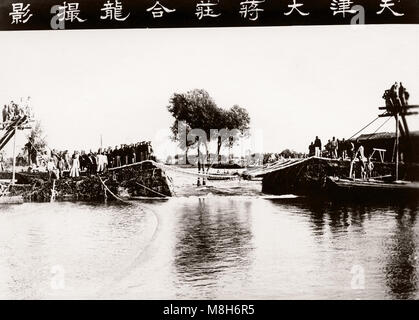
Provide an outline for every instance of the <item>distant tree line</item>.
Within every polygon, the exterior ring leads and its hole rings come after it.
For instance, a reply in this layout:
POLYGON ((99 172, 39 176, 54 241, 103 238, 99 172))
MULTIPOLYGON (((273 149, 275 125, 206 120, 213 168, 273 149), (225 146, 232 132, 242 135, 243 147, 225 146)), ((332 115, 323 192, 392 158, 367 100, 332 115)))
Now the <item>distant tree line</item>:
POLYGON ((306 154, 305 153, 297 152, 293 150, 287 149, 286 149, 279 153, 264 153, 263 156, 263 162, 264 164, 277 161, 281 159, 282 158, 288 159, 289 158, 302 158, 306 156, 306 154))

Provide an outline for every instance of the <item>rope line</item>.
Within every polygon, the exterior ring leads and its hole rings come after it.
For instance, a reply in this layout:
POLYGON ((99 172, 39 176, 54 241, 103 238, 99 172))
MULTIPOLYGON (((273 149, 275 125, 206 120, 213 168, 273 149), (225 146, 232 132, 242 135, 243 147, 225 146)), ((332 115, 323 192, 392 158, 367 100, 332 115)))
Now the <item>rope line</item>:
POLYGON ((106 185, 103 181, 101 177, 99 176, 98 176, 100 180, 106 191, 110 193, 114 198, 126 204, 131 204, 131 202, 124 200, 113 193, 106 185))
POLYGON ((234 179, 238 179, 239 177, 235 175, 222 175, 199 173, 190 172, 185 170, 180 169, 171 167, 163 164, 154 162, 154 166, 155 165, 158 167, 169 170, 174 171, 188 175, 191 175, 200 177, 204 177, 209 178, 207 177, 219 178, 234 179))
POLYGON ((167 195, 165 195, 154 190, 145 186, 146 185, 139 184, 141 183, 136 182, 136 184, 141 185, 139 186, 143 187, 148 190, 155 193, 155 194, 159 195, 163 197, 167 197, 167 195))
POLYGON ((346 140, 349 140, 353 138, 353 137, 357 135, 364 130, 373 123, 381 117, 379 116, 365 126, 360 130, 351 136, 351 137, 346 140))
POLYGON ((392 119, 391 117, 390 117, 385 120, 387 121, 385 121, 371 134, 366 140, 366 141, 373 137, 374 134, 385 125, 388 121, 392 119))
MULTIPOLYGON (((233 175, 224 175, 206 174, 191 172, 184 170, 176 168, 156 162, 152 160, 145 160, 140 162, 139 162, 109 169, 110 171, 122 169, 126 168, 140 165, 146 162, 153 164, 157 167, 168 170, 174 171, 188 175, 191 175, 201 177, 205 177, 224 178, 231 179, 231 180, 240 178, 239 176, 233 175)), ((252 176, 257 175, 268 173, 281 169, 287 168, 296 165, 300 164, 306 161, 311 158, 317 158, 315 157, 311 157, 309 158, 299 159, 295 161, 276 162, 267 168, 260 170, 255 171, 257 172, 249 172, 248 174, 252 176)))

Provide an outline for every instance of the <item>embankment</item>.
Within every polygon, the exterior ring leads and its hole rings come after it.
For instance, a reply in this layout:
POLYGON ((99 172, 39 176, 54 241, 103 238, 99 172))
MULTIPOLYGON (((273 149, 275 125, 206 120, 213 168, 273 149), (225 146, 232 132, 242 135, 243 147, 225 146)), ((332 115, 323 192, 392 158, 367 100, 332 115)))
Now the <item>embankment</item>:
POLYGON ((148 162, 137 165, 119 168, 100 175, 83 176, 76 178, 65 177, 54 181, 48 179, 48 174, 44 173, 16 173, 17 184, 10 187, 10 195, 22 195, 26 201, 50 201, 54 192, 55 200, 71 200, 98 201, 102 200, 106 197, 110 200, 114 199, 109 192, 105 192, 105 188, 102 181, 111 192, 121 198, 140 197, 161 197, 165 196, 169 197, 173 195, 173 190, 171 181, 166 175, 164 171, 148 162))

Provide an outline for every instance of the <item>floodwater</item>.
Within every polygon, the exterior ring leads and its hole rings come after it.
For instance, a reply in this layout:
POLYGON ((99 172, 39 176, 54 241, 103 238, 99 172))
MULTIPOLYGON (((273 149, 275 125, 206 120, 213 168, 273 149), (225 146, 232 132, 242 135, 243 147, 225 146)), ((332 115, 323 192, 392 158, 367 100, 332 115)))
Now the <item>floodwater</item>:
POLYGON ((419 225, 417 219, 418 203, 392 204, 365 204, 323 202, 298 197, 267 198, 256 192, 243 196, 213 193, 215 186, 207 186, 209 192, 190 197, 179 196, 168 200, 137 201, 130 205, 117 204, 60 202, 50 203, 26 203, 22 205, 0 207, 0 299, 60 299, 64 298, 99 299, 377 299, 419 299, 419 225))

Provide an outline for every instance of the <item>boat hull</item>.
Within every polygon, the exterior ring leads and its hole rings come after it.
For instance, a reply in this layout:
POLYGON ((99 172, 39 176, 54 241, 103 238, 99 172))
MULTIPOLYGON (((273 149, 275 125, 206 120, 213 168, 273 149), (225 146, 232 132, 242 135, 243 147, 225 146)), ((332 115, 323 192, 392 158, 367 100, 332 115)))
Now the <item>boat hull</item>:
POLYGON ((414 198, 419 199, 419 182, 397 181, 399 182, 385 182, 374 180, 366 181, 345 179, 332 177, 328 177, 326 184, 327 194, 337 197, 363 198, 376 199, 398 199, 407 198, 411 199, 414 198))

